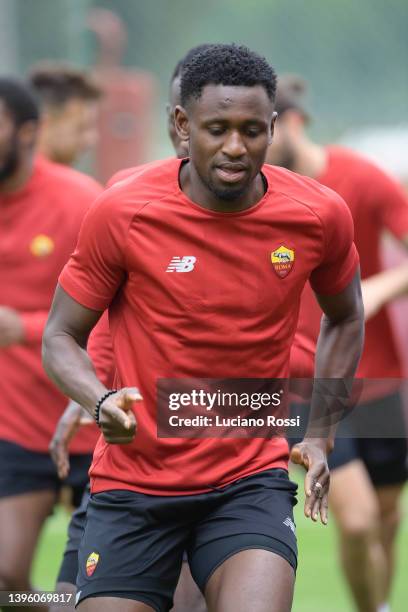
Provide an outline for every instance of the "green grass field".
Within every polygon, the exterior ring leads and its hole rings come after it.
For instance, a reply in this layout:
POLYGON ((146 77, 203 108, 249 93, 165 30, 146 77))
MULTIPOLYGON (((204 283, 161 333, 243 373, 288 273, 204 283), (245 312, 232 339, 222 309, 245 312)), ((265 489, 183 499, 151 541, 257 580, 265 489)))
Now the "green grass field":
MULTIPOLYGON (((299 551, 299 566, 295 594, 294 612, 348 612, 353 610, 339 570, 336 553, 336 534, 332 523, 327 528, 304 519, 302 511, 303 498, 302 491, 302 480, 298 478, 300 494, 295 516, 296 516, 299 551)), ((33 572, 33 581, 36 586, 46 589, 53 588, 64 546, 68 517, 63 510, 59 510, 49 520, 43 533, 33 572)), ((408 568, 408 489, 404 497, 404 512, 405 516, 398 543, 399 561, 392 602, 392 612, 407 612, 408 588, 407 584, 408 568)))

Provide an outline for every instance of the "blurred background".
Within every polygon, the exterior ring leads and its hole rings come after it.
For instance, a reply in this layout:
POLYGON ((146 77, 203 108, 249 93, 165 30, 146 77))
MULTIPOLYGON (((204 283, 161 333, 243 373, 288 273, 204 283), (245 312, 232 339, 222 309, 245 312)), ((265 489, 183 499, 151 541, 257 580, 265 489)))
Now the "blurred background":
MULTIPOLYGON (((118 169, 173 154, 166 130, 166 106, 170 76, 177 61, 194 45, 209 42, 242 42, 265 56, 279 72, 300 73, 310 84, 311 133, 318 142, 343 142, 367 154, 408 185, 408 0, 255 0, 208 0, 200 2, 185 0, 0 0, 0 73, 25 76, 33 64, 44 59, 61 60, 96 71, 106 90, 100 120, 101 137, 96 151, 81 162, 81 167, 104 181, 118 169)), ((296 513, 299 531, 300 563, 294 608, 295 612, 323 611, 344 612, 352 608, 338 566, 333 525, 326 529, 302 519, 302 494, 296 513)), ((34 567, 34 582, 39 587, 52 589, 64 543, 67 517, 61 509, 48 523, 34 567)), ((407 609, 408 528, 405 520, 399 542, 400 562, 395 586, 392 611, 401 612, 407 609)))
MULTIPOLYGON (((202 2, 182 0, 0 0, 0 71, 25 74, 34 62, 46 58, 65 60, 81 66, 90 67, 102 62, 122 63, 135 79, 140 79, 140 93, 134 92, 142 115, 133 124, 125 114, 110 123, 109 128, 120 136, 129 138, 142 131, 138 155, 142 159, 170 155, 171 151, 165 130, 165 108, 169 78, 176 62, 192 46, 207 42, 241 42, 263 54, 279 72, 298 72, 310 82, 310 108, 316 120, 312 125, 313 135, 323 141, 337 140, 347 133, 347 137, 365 136, 366 128, 398 126, 405 134, 405 145, 400 152, 408 166, 407 133, 408 72, 406 65, 408 54, 408 12, 406 0, 330 0, 254 0, 209 0, 202 2), (111 28, 106 44, 111 52, 115 48, 116 57, 101 57, 101 23, 92 25, 89 14, 94 8, 111 10, 123 21, 123 36, 118 31, 118 24, 105 25, 105 29, 111 28)), ((390 138, 387 148, 391 146, 399 137, 390 138)))

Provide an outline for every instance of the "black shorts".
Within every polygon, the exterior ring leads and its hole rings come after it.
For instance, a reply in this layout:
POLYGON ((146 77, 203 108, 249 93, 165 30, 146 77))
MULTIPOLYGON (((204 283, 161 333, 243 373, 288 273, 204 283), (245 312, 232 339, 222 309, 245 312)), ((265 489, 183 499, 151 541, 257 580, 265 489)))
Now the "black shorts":
POLYGON ((72 514, 68 529, 68 538, 58 576, 57 583, 63 582, 75 585, 78 572, 78 552, 80 543, 84 532, 86 521, 86 514, 88 505, 90 498, 90 487, 88 483, 82 498, 81 504, 72 514))
MULTIPOLYGON (((330 470, 335 470, 357 459, 362 460, 372 481, 373 485, 377 487, 404 483, 408 478, 408 449, 402 400, 399 392, 394 394, 362 404, 358 409, 372 416, 372 420, 378 423, 384 422, 384 426, 391 424, 386 421, 392 418, 391 432, 399 431, 403 437, 365 438, 363 430, 354 438, 355 432, 346 424, 341 423, 338 428, 339 434, 336 438, 334 449, 329 456, 328 463, 330 470)), ((304 413, 305 407, 294 407, 294 414, 304 413)), ((291 445, 300 440, 289 440, 291 445)))
POLYGON ((49 454, 29 450, 17 444, 0 439, 0 499, 26 493, 44 490, 50 490, 58 492, 62 486, 68 486, 72 488, 74 506, 78 506, 81 501, 84 489, 89 480, 88 472, 92 459, 92 454, 76 454, 70 456, 70 472, 68 478, 63 481, 59 479, 55 466, 49 454))
POLYGON ((293 508, 296 503, 297 485, 291 482, 286 471, 281 469, 271 469, 237 481, 227 486, 204 494, 181 496, 153 496, 130 491, 116 490, 92 495, 88 506, 85 532, 80 546, 77 603, 90 596, 121 597, 143 602, 160 612, 168 611, 172 606, 173 596, 180 573, 183 551, 187 551, 190 568, 195 581, 203 593, 208 579, 218 566, 235 553, 248 549, 266 549, 280 555, 296 570, 297 562, 297 549, 293 508))

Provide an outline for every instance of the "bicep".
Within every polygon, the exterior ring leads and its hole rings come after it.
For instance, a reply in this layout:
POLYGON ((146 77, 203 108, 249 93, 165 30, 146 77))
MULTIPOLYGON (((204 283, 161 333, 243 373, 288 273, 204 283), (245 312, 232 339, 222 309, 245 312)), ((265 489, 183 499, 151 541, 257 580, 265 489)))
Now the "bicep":
POLYGON ((76 301, 59 285, 57 285, 53 301, 47 323, 44 335, 46 339, 56 335, 67 335, 72 336, 79 345, 85 348, 90 333, 102 314, 102 311, 93 310, 82 305, 76 301))
POLYGON ((360 315, 363 311, 363 306, 361 293, 360 270, 358 269, 350 283, 340 292, 334 295, 324 295, 316 293, 316 297, 325 315, 331 322, 336 323, 353 316, 360 315))

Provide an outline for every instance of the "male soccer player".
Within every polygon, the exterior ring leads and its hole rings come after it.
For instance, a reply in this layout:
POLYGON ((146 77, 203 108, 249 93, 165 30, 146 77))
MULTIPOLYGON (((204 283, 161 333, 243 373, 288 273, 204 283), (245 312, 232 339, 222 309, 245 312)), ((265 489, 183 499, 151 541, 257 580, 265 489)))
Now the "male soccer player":
MULTIPOLYGON (((404 244, 408 247, 408 201, 402 188, 390 177, 368 160, 342 147, 335 146, 323 147, 311 141, 305 131, 309 118, 305 100, 305 82, 295 75, 288 75, 279 80, 276 108, 279 114, 273 143, 268 152, 268 161, 285 167, 315 179, 339 193, 349 206, 355 225, 355 241, 361 262, 363 299, 367 321, 365 347, 358 373, 359 378, 396 379, 402 376, 400 359, 385 306, 390 300, 408 291, 408 265, 381 272, 380 257, 380 239, 384 230, 388 229, 404 244)), ((365 612, 377 612, 388 598, 393 574, 394 542, 400 518, 399 501, 403 485, 407 477, 407 450, 406 439, 339 439, 328 462, 332 472, 330 501, 340 531, 342 564, 358 610, 365 612)), ((306 286, 302 297, 299 323, 291 358, 299 376, 311 376, 321 313, 310 286, 306 286)), ((366 404, 376 418, 388 419, 401 410, 401 400, 392 380, 366 404)))
MULTIPOLYGON (((1 408, 0 433, 0 590, 29 590, 31 561, 42 525, 51 511, 61 484, 48 454, 48 444, 56 423, 66 403, 66 399, 48 380, 41 364, 41 338, 57 278, 75 245, 81 222, 86 210, 101 190, 93 180, 77 172, 35 156, 35 147, 39 124, 39 112, 34 96, 25 85, 13 79, 2 77, 0 82, 0 281, 2 289, 0 300, 0 400, 1 408)), ((85 431, 74 441, 71 473, 69 481, 80 497, 87 478, 91 432, 85 431)))
MULTIPOLYGON (((336 194, 307 179, 263 165, 274 125, 275 74, 266 61, 243 46, 215 45, 194 56, 181 73, 181 106, 174 111, 178 135, 189 144, 189 159, 159 162, 111 188, 97 201, 84 223, 76 252, 62 274, 44 338, 44 365, 61 388, 96 417, 102 430, 91 472, 92 497, 87 510, 87 523, 79 554, 78 600, 81 611, 103 607, 138 612, 170 609, 183 552, 187 548, 192 573, 213 611, 284 612, 291 609, 296 553, 292 508, 295 502, 295 487, 287 477, 288 448, 284 439, 158 439, 156 429, 156 385, 159 378, 189 378, 284 377, 288 374, 290 347, 296 325, 299 300, 306 278, 310 278, 327 317, 320 336, 316 376, 352 377, 362 348, 363 314, 351 218, 344 203, 336 194), (110 391, 98 380, 84 349, 89 332, 108 307, 119 391, 110 391), (289 258, 282 269, 270 256, 282 247, 289 258), (166 272, 177 255, 178 272, 166 272), (131 388, 137 380, 143 399, 131 388)), ((328 479, 325 438, 308 438, 295 449, 296 458, 307 466, 305 515, 326 522, 328 479)))
POLYGON ((41 154, 53 161, 67 165, 72 165, 81 155, 95 146, 98 139, 98 105, 102 94, 101 90, 95 81, 86 71, 74 68, 60 63, 44 62, 33 68, 29 76, 29 83, 38 96, 42 109, 42 119, 38 142, 38 148, 41 154))

